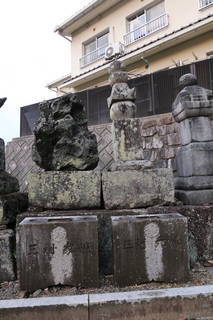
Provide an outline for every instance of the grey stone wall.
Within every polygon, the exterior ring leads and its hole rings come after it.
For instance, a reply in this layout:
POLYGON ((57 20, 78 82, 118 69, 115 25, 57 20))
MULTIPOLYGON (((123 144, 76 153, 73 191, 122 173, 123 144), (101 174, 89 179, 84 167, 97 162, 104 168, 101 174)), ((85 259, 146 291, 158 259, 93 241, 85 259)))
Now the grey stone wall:
MULTIPOLYGON (((174 163, 175 151, 180 144, 180 137, 178 133, 177 125, 175 122, 170 112, 166 114, 156 115, 139 119, 141 122, 141 133, 143 141, 144 159, 150 160, 154 163, 155 167, 174 167, 174 163)), ((14 176, 18 178, 20 185, 21 192, 27 191, 27 174, 32 171, 35 172, 40 170, 33 162, 31 156, 31 149, 33 141, 33 136, 25 136, 20 138, 16 138, 7 144, 6 149, 6 170, 14 176)), ((100 161, 98 167, 102 170, 110 166, 113 160, 112 149, 112 145, 111 124, 103 124, 101 125, 91 126, 90 129, 95 133, 97 137, 100 161)))

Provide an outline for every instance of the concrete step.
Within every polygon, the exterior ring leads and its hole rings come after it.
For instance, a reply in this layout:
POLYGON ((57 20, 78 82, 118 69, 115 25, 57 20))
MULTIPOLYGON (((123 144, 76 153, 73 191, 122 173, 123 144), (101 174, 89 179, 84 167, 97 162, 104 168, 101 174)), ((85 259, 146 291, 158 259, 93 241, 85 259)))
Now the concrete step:
POLYGON ((74 296, 56 297, 40 298, 25 299, 3 300, 0 301, 0 320, 69 320, 155 320, 213 320, 213 284, 206 286, 200 286, 152 290, 107 293, 101 294, 89 294, 74 296))

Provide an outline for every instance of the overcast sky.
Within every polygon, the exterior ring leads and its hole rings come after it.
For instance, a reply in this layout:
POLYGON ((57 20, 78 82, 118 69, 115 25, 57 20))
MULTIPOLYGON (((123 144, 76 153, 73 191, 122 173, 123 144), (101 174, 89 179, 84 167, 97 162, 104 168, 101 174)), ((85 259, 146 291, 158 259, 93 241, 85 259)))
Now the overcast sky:
POLYGON ((20 107, 38 102, 47 99, 55 97, 55 94, 44 87, 50 82, 58 78, 71 72, 70 65, 70 43, 66 40, 54 32, 55 27, 63 22, 90 2, 92 0, 80 0, 76 1, 70 0, 8 0, 4 1, 2 0, 0 4, 0 97, 7 97, 7 101, 0 110, 0 136, 7 142, 12 140, 12 138, 19 137, 20 123, 20 107))

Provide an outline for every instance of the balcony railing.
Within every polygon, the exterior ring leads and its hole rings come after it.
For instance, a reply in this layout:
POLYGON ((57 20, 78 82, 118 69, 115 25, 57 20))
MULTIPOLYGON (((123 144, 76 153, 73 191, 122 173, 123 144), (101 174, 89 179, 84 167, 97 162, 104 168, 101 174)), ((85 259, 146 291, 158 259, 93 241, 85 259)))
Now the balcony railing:
POLYGON ((168 24, 168 15, 166 14, 164 14, 152 20, 136 29, 135 30, 128 33, 124 36, 124 41, 125 45, 128 45, 155 32, 167 26, 168 24))
POLYGON ((86 55, 81 57, 80 60, 80 66, 81 68, 94 62, 102 58, 105 54, 105 50, 108 46, 108 44, 104 46, 99 48, 94 51, 89 53, 89 54, 86 55))
POLYGON ((202 9, 211 5, 212 3, 213 5, 213 0, 199 0, 199 9, 202 9))

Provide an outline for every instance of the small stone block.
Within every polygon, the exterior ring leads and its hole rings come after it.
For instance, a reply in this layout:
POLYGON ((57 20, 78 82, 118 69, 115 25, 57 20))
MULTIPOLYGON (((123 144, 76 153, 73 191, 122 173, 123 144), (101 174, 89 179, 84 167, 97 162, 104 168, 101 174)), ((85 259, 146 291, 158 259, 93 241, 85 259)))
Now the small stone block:
POLYGON ((83 217, 77 216, 59 216, 57 217, 44 217, 26 218, 19 224, 18 231, 18 265, 20 277, 20 285, 21 289, 31 292, 51 286, 56 285, 69 285, 79 287, 98 287, 98 243, 97 220, 97 216, 87 216, 83 217))
POLYGON ((176 189, 175 192, 175 194, 176 198, 180 200, 183 204, 188 205, 206 205, 213 204, 213 189, 197 190, 180 190, 176 189))
POLYGON ((12 255, 12 251, 14 248, 14 233, 12 230, 6 229, 4 230, 0 230, 0 283, 6 281, 11 281, 15 280, 14 263, 13 257, 12 255))
POLYGON ((213 175, 213 167, 212 163, 213 155, 213 142, 202 142, 198 143, 192 143, 188 145, 182 147, 177 151, 176 158, 176 163, 178 175, 179 177, 202 176, 209 176, 213 175))
POLYGON ((116 282, 120 287, 154 281, 173 282, 183 281, 187 279, 189 270, 188 247, 188 237, 187 218, 177 213, 175 214, 160 214, 156 215, 150 214, 146 214, 138 216, 128 216, 112 217, 113 239, 114 276, 115 284, 116 282))
POLYGON ((49 209, 65 209, 100 208, 101 204, 101 176, 99 172, 85 171, 65 172, 51 171, 40 173, 31 173, 28 175, 29 189, 29 202, 31 206, 49 209))
POLYGON ((174 187, 173 174, 172 169, 164 168, 160 168, 158 169, 132 170, 123 171, 105 172, 102 173, 102 183, 104 203, 106 209, 140 208, 145 207, 169 203, 174 203, 174 187))

